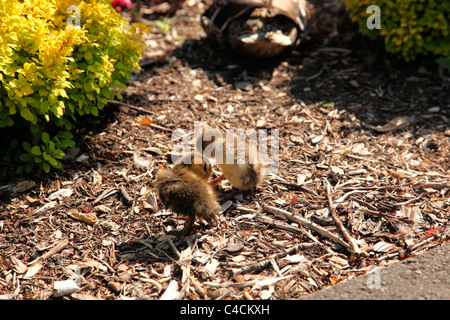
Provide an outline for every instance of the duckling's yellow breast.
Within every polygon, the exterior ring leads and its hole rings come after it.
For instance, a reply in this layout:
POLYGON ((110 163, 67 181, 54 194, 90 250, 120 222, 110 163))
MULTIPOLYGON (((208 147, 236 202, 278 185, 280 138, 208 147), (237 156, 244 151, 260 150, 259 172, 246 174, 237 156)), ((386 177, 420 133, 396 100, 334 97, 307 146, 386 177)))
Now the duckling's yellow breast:
POLYGON ((247 164, 221 164, 223 165, 219 165, 225 178, 234 186, 239 189, 243 188, 246 182, 246 178, 249 167, 247 164))

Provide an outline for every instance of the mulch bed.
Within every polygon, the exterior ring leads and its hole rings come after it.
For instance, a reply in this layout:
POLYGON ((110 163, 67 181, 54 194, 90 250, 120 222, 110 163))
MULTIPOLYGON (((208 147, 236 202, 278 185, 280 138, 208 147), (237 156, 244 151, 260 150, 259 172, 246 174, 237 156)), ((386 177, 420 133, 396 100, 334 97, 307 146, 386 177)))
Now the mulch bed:
POLYGON ((385 53, 379 44, 359 35, 338 1, 321 1, 311 23, 311 31, 296 51, 278 60, 262 61, 242 57, 210 43, 200 25, 200 15, 208 4, 195 0, 186 0, 164 22, 170 27, 168 33, 162 32, 153 19, 162 17, 170 7, 154 10, 142 0, 136 13, 125 12, 124 16, 133 21, 146 21, 155 27, 145 37, 147 46, 142 63, 144 69, 130 79, 122 101, 109 104, 98 118, 81 120, 74 131, 79 146, 67 158, 61 171, 39 176, 19 177, 10 166, 2 169, 0 191, 0 299, 295 299, 418 254, 449 240, 447 226, 450 215, 450 84, 440 79, 433 63, 404 63, 385 53), (152 182, 159 168, 170 164, 170 153, 177 143, 171 135, 178 130, 193 131, 195 120, 225 129, 262 129, 279 132, 279 167, 255 191, 231 196, 231 188, 225 179, 216 189, 223 198, 219 226, 213 227, 197 222, 191 235, 182 236, 172 232, 182 228, 184 223, 165 210, 155 196, 152 182))

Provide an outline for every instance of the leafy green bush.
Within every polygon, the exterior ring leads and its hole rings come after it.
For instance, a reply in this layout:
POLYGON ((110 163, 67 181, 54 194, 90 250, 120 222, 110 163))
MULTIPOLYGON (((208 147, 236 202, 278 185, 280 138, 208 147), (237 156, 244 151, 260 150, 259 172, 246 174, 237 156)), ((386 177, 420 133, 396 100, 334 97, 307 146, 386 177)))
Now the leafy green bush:
POLYGON ((371 38, 380 38, 384 39, 386 51, 399 54, 407 61, 416 59, 420 55, 426 56, 430 54, 447 58, 450 57, 450 28, 449 24, 450 10, 450 1, 421 0, 342 0, 350 11, 350 17, 359 24, 360 29, 371 38), (380 9, 380 13, 381 29, 369 29, 367 26, 367 20, 371 14, 366 12, 367 8, 371 5, 377 5, 380 9))
POLYGON ((143 50, 142 35, 145 25, 129 25, 112 7, 109 0, 0 0, 0 128, 15 126, 29 134, 11 139, 4 161, 20 161, 19 171, 31 172, 38 167, 48 173, 52 167, 61 168, 60 160, 64 155, 64 150, 74 145, 70 129, 77 116, 88 115, 97 116, 99 112, 106 104, 108 99, 122 98, 115 88, 127 88, 124 84, 131 74, 131 70, 140 68, 138 64, 143 50))

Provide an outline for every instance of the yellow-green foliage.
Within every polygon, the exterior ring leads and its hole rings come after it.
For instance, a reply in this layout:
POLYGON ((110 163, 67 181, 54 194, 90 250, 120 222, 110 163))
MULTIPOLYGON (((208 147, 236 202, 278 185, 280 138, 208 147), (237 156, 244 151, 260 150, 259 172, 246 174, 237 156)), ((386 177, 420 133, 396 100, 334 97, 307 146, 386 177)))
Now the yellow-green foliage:
POLYGON ((99 110, 106 106, 107 100, 120 95, 113 88, 125 88, 124 82, 129 78, 133 69, 140 69, 138 64, 144 47, 141 38, 144 25, 129 25, 112 7, 109 0, 0 0, 0 128, 14 125, 29 128, 33 143, 13 140, 6 160, 20 159, 24 164, 21 169, 29 172, 38 167, 48 172, 52 166, 60 169, 64 149, 74 145, 70 131, 72 123, 77 115, 91 114, 97 117, 99 110), (51 136, 43 130, 56 125, 60 129, 51 136), (20 157, 14 157, 14 150, 17 146, 22 149, 20 157), (70 5, 75 5, 77 10, 68 10, 70 5), (80 20, 75 16, 78 12, 80 20))
POLYGON ((350 17, 359 24, 361 30, 369 36, 373 38, 383 38, 385 43, 385 47, 388 52, 400 54, 406 61, 413 60, 420 55, 435 55, 450 58, 450 1, 446 0, 343 0, 350 12, 350 17), (381 10, 381 29, 377 29, 369 30, 365 24, 370 14, 365 11, 371 5, 377 5, 381 10))

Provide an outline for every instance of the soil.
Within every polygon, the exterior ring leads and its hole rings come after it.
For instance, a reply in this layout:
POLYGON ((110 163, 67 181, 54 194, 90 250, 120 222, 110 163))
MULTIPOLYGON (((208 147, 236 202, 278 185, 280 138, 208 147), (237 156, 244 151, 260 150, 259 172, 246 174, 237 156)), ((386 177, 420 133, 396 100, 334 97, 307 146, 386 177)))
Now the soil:
POLYGON ((450 83, 440 78, 433 58, 406 63, 385 52, 381 42, 373 41, 358 33, 356 25, 349 20, 342 4, 333 0, 314 2, 309 31, 296 50, 277 59, 263 60, 244 57, 210 42, 200 24, 200 17, 209 4, 196 0, 155 4, 149 1, 134 2, 135 10, 123 10, 123 16, 131 21, 148 23, 154 27, 145 37, 146 44, 141 71, 133 74, 120 102, 110 102, 97 118, 81 119, 73 131, 78 146, 67 155, 62 170, 30 177, 18 176, 12 167, 4 167, 1 172, 0 211, 0 299, 295 299, 419 254, 448 241, 447 225, 450 215, 450 83), (216 189, 221 199, 220 225, 213 227, 197 222, 192 233, 186 236, 177 233, 185 223, 165 210, 155 197, 152 183, 157 171, 171 162, 170 154, 177 144, 172 135, 181 129, 192 132, 196 120, 224 129, 259 129, 279 134, 279 165, 256 190, 235 195, 225 179, 216 189), (344 246, 298 222, 295 217, 306 219, 350 244, 344 246), (76 283, 76 289, 60 293, 58 285, 76 283))

